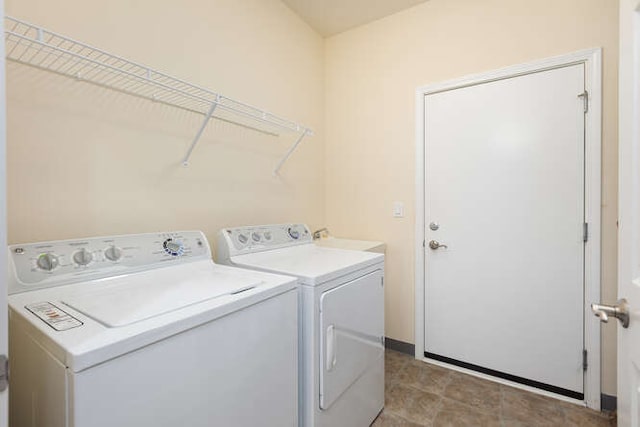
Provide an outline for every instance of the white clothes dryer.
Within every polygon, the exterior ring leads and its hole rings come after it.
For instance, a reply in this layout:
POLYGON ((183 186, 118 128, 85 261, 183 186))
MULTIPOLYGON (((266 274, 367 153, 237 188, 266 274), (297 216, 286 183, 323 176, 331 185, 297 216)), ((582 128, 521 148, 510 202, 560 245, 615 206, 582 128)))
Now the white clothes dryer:
POLYGON ((243 270, 214 264, 206 238, 200 231, 131 235, 49 242, 10 246, 9 290, 11 373, 10 400, 10 422, 13 427, 125 427, 296 426, 298 422, 298 373, 297 282, 289 277, 243 270))
POLYGON ((384 254, 320 247, 314 244, 308 228, 302 224, 284 224, 221 229, 218 237, 217 260, 221 263, 249 269, 286 274, 298 277, 301 291, 300 334, 300 425, 304 427, 369 427, 384 406, 384 254))

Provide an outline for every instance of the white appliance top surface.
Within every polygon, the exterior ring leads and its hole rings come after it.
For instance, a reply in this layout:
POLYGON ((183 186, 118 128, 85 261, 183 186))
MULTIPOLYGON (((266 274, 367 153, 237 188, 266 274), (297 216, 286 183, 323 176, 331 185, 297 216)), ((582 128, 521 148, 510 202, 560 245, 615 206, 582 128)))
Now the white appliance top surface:
POLYGON ((356 250, 373 252, 384 253, 386 246, 385 242, 338 238, 332 236, 315 240, 314 242, 317 246, 334 248, 352 250, 356 250))
POLYGON ((384 255, 376 253, 320 247, 311 243, 230 257, 232 264, 238 266, 291 275, 299 277, 304 285, 317 285, 358 270, 383 262, 384 255))
POLYGON ((137 274, 103 279, 101 283, 85 287, 62 298, 64 304, 109 327, 125 326, 207 300, 258 286, 262 282, 257 278, 240 277, 234 272, 212 268, 209 263, 195 263, 185 268, 165 268, 148 271, 137 274))
POLYGON ((210 321, 295 288, 298 282, 294 278, 218 265, 208 259, 129 274, 12 294, 8 298, 13 320, 18 327, 25 328, 50 352, 73 371, 80 371, 94 365, 161 340, 167 337, 210 321), (49 303, 77 321, 78 325, 66 330, 57 330, 35 315, 33 308, 49 303))

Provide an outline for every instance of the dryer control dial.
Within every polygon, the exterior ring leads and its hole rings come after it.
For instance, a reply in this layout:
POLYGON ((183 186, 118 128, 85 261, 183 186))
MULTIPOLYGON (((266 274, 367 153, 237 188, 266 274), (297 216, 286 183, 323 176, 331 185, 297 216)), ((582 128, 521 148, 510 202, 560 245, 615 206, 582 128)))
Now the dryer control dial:
POLYGON ((261 235, 257 232, 253 232, 252 235, 252 240, 257 243, 258 241, 259 243, 261 239, 261 235))
POLYGON ((292 239, 297 240, 300 238, 300 233, 296 227, 289 227, 288 230, 287 229, 289 235, 292 239))
POLYGON ((37 267, 41 269, 41 270, 50 271, 54 270, 59 264, 58 257, 51 253, 46 253, 40 255, 37 260, 37 267))
POLYGON ((248 238, 246 234, 241 234, 243 233, 239 234, 237 238, 239 242, 243 245, 244 245, 248 242, 248 238))

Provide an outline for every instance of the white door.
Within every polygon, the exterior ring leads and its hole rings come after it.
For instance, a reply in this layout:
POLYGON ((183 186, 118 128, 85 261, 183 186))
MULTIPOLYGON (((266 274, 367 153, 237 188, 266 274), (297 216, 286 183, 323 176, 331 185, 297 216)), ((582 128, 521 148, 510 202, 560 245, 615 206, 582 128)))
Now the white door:
POLYGON ((640 426, 640 126, 640 0, 621 0, 620 5, 620 45, 619 116, 620 123, 619 132, 619 247, 618 296, 627 300, 631 317, 628 328, 618 327, 618 425, 623 427, 640 426))
MULTIPOLYGON (((0 45, 0 355, 8 355, 8 328, 7 305, 7 268, 6 207, 6 131, 5 96, 6 92, 5 87, 5 62, 4 39, 0 45)), ((0 427, 6 427, 8 424, 8 390, 0 391, 0 427)), ((0 18, 4 17, 4 5, 3 0, 0 0, 0 18)), ((0 20, 0 34, 4 35, 4 19, 0 20)), ((2 389, 2 380, 0 378, 0 389, 2 389)), ((0 371, 3 371, 2 366, 0 366, 0 371)))
MULTIPOLYGON (((383 338, 384 334, 384 290, 382 284, 383 270, 377 270, 323 293, 320 299, 320 329, 321 333, 320 366, 320 408, 326 410, 354 383, 361 377, 364 372, 382 360, 384 352, 383 338)), ((380 388, 378 397, 379 402, 367 402, 367 407, 371 403, 374 408, 382 407, 385 392, 380 388)))
POLYGON ((583 63, 425 95, 425 253, 424 338, 425 356, 580 399, 584 398, 583 361, 584 335, 584 103, 579 96, 585 89, 583 63))

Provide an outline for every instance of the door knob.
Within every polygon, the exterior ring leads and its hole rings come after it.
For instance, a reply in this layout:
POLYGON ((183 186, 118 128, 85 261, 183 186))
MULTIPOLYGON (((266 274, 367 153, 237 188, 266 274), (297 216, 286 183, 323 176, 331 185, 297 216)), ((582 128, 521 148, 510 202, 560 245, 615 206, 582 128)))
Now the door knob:
POLYGON ((623 328, 628 328, 630 319, 629 316, 628 305, 626 299, 622 298, 624 299, 619 299, 615 305, 596 304, 592 304, 591 307, 596 317, 600 318, 601 322, 607 323, 610 317, 615 317, 620 321, 623 328))
POLYGON ((429 243, 429 247, 433 250, 436 250, 440 248, 448 248, 448 246, 444 244, 442 244, 435 240, 431 240, 429 243))

